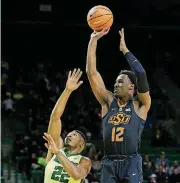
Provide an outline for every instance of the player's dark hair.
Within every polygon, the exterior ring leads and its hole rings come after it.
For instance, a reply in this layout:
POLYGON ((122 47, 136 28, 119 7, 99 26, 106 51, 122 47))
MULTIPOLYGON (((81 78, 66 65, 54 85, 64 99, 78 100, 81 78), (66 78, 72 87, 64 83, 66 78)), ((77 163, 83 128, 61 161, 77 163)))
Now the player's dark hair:
POLYGON ((83 139, 86 145, 87 138, 86 140, 86 136, 83 134, 84 133, 78 130, 75 130, 76 133, 80 134, 83 139))
POLYGON ((134 72, 129 70, 121 70, 119 74, 119 75, 123 74, 127 75, 132 83, 133 84, 135 85, 135 90, 137 87, 137 80, 136 76, 134 72))

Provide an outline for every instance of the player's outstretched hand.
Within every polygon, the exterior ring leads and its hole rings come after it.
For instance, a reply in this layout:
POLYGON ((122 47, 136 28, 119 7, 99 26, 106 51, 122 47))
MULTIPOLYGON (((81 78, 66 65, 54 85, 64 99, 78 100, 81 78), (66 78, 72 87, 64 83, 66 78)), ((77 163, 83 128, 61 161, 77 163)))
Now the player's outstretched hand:
POLYGON ((125 42, 124 33, 124 28, 122 28, 120 32, 119 30, 120 38, 120 51, 125 52, 129 51, 128 50, 125 42))
POLYGON ((95 31, 91 34, 91 38, 93 39, 97 39, 97 40, 104 36, 105 35, 107 35, 110 29, 104 28, 103 30, 99 32, 95 31))
POLYGON ((47 142, 46 144, 45 142, 45 146, 49 151, 50 149, 51 153, 56 154, 58 153, 58 149, 56 144, 50 134, 44 133, 43 139, 44 138, 47 142))
POLYGON ((79 69, 74 69, 72 73, 72 71, 69 71, 68 78, 66 84, 66 88, 67 90, 72 92, 73 91, 77 89, 83 82, 84 81, 79 81, 79 79, 80 79, 82 75, 82 71, 79 69))

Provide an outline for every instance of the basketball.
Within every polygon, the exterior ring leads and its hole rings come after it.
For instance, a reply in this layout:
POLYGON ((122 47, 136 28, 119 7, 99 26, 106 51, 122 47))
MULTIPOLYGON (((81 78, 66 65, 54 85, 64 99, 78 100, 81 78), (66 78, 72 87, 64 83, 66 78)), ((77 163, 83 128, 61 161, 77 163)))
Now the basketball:
POLYGON ((89 26, 90 26, 90 28, 96 31, 100 31, 104 28, 110 29, 109 28, 112 26, 113 22, 113 16, 112 12, 108 7, 100 5, 96 6, 93 7, 93 8, 89 10, 87 17, 87 21, 89 26))

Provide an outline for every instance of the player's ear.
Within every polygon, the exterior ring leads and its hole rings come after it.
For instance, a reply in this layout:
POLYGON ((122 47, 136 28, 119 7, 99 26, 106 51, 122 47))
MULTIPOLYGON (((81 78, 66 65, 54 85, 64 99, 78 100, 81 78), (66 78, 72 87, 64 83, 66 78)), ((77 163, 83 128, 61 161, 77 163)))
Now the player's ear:
POLYGON ((130 84, 129 86, 129 90, 133 90, 134 88, 134 84, 130 84))
POLYGON ((85 144, 83 141, 81 141, 80 146, 80 148, 84 148, 85 144))

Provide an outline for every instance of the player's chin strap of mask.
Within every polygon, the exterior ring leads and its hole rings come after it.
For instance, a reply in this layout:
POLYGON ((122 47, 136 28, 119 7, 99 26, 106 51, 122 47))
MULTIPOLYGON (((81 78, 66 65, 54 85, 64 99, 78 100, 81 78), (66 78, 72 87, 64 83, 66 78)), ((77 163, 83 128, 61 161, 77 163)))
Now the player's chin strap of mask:
POLYGON ((127 52, 125 55, 125 57, 127 60, 132 70, 135 74, 137 78, 137 89, 139 93, 145 93, 149 91, 149 85, 147 79, 146 72, 143 67, 137 59, 131 52, 127 52))

